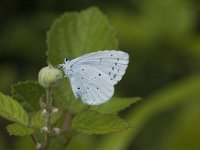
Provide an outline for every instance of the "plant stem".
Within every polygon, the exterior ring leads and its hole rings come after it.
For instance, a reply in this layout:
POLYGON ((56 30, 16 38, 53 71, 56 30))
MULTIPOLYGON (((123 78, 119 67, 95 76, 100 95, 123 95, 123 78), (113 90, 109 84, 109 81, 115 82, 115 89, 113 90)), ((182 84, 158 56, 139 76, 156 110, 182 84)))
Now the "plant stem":
POLYGON ((46 126, 48 130, 49 131, 45 132, 45 137, 44 150, 48 150, 51 140, 51 131, 52 133, 51 120, 52 106, 53 92, 53 88, 47 88, 46 91, 46 110, 47 112, 45 116, 45 128, 46 126))
POLYGON ((32 133, 31 138, 32 140, 35 145, 38 143, 37 140, 33 134, 32 133))
POLYGON ((68 130, 69 124, 71 120, 72 114, 70 111, 68 111, 65 118, 63 126, 63 131, 64 131, 68 130))

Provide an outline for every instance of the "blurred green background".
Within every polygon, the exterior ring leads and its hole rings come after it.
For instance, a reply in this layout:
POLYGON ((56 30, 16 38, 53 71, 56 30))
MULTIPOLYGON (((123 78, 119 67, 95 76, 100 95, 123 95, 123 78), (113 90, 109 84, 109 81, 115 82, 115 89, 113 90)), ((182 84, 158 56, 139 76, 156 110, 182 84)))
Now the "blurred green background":
MULTIPOLYGON (((122 150, 126 149, 149 150, 200 150, 200 76, 199 72, 200 68, 200 0, 125 0, 121 1, 111 0, 53 0, 7 0, 0 3, 0 91, 10 95, 10 86, 18 81, 33 80, 37 80, 37 74, 41 67, 46 66, 46 33, 49 29, 54 19, 58 17, 66 11, 78 11, 93 6, 99 7, 108 17, 111 23, 116 30, 116 34, 120 44, 118 49, 126 51, 130 54, 130 63, 126 75, 116 88, 115 95, 127 97, 139 96, 143 97, 143 101, 131 107, 121 114, 126 117, 128 121, 135 123, 134 128, 126 133, 119 133, 120 137, 112 136, 105 136, 99 145, 99 149, 122 150), (118 140, 117 148, 108 147, 118 140)), ((20 138, 9 137, 5 129, 8 122, 1 118, 0 121, 0 149, 26 149, 27 143, 31 143, 29 139, 24 140, 20 138)), ((85 146, 88 150, 90 146, 85 146)))

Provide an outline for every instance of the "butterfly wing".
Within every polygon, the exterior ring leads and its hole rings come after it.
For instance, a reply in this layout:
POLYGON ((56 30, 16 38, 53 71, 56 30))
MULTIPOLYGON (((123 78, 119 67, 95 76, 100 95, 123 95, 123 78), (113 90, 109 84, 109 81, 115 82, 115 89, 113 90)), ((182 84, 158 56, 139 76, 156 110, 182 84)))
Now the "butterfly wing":
POLYGON ((109 79, 107 75, 103 72, 99 72, 99 71, 89 66, 84 66, 84 70, 83 71, 81 66, 81 68, 76 68, 76 71, 72 77, 70 77, 70 80, 73 92, 75 94, 76 98, 81 98, 83 102, 84 102, 90 105, 97 105, 105 102, 111 98, 114 92, 114 88, 112 83, 109 79))
POLYGON ((118 83, 117 82, 121 80, 125 72, 128 65, 129 60, 129 56, 126 52, 111 50, 113 51, 100 51, 87 54, 77 58, 71 61, 71 71, 73 72, 72 76, 69 77, 72 88, 74 94, 77 98, 81 98, 85 103, 92 105, 97 105, 105 102, 109 100, 112 96, 114 92, 114 85, 118 83))
POLYGON ((111 51, 106 50, 104 51, 100 51, 87 54, 84 55, 73 60, 72 61, 72 68, 81 65, 84 69, 84 66, 90 66, 97 69, 98 70, 103 72, 109 76, 111 81, 112 81, 113 85, 117 84, 117 82, 121 80, 127 68, 129 60, 129 56, 127 53, 120 51, 111 50, 111 51))

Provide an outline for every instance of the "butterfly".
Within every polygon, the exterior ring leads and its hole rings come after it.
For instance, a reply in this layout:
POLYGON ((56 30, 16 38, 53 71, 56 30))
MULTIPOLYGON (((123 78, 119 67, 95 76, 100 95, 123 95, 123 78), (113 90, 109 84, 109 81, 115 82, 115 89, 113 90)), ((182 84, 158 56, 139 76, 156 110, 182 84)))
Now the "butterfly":
POLYGON ((106 102, 113 96, 114 92, 114 85, 116 85, 122 78, 125 73, 126 70, 129 62, 129 57, 128 53, 122 51, 110 50, 102 50, 104 51, 99 51, 86 54, 81 56, 74 59, 65 58, 64 63, 59 65, 63 70, 66 77, 67 76, 68 77, 74 94, 77 99, 80 99, 85 103, 89 105, 98 105, 106 102))

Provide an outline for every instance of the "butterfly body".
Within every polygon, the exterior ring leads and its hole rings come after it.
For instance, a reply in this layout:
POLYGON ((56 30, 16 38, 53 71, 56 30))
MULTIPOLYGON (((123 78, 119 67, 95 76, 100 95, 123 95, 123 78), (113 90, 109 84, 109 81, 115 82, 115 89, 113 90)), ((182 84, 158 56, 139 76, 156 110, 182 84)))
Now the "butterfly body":
POLYGON ((64 64, 60 64, 60 65, 64 72, 67 77, 71 77, 73 74, 73 70, 71 68, 71 60, 70 59, 66 59, 65 57, 64 64))
POLYGON ((117 82, 121 80, 127 68, 129 60, 129 55, 126 53, 121 51, 109 50, 103 50, 105 51, 92 52, 71 60, 69 59, 65 59, 64 64, 60 64, 61 68, 63 68, 64 74, 69 78, 72 89, 74 94, 76 98, 81 98, 83 102, 88 104, 91 105, 98 105, 104 103, 110 99, 113 96, 114 92, 114 85, 118 83, 117 82))

